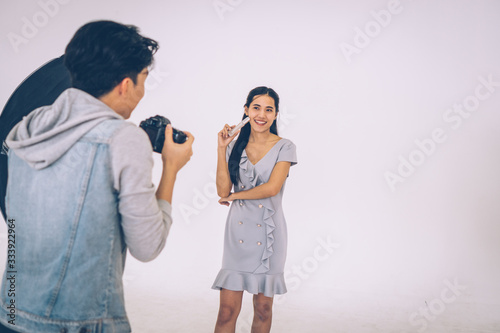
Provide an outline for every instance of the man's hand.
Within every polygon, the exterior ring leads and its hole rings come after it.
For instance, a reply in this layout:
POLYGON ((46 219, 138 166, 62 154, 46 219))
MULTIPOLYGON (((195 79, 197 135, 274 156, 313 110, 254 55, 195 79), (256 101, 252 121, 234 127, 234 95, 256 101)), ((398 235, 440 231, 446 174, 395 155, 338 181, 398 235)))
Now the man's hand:
POLYGON ((162 159, 165 167, 176 173, 189 161, 193 153, 192 149, 192 145, 194 141, 194 138, 190 132, 182 131, 187 135, 187 139, 183 144, 178 144, 173 141, 173 130, 171 124, 167 124, 165 131, 165 140, 162 152, 162 159))
POLYGON ((178 144, 173 141, 173 132, 172 127, 169 123, 165 130, 165 140, 162 152, 163 170, 162 175, 156 194, 157 198, 165 200, 170 203, 172 202, 173 190, 177 173, 190 159, 193 153, 192 149, 192 145, 194 141, 194 138, 191 133, 184 131, 187 136, 187 140, 183 144, 178 144))

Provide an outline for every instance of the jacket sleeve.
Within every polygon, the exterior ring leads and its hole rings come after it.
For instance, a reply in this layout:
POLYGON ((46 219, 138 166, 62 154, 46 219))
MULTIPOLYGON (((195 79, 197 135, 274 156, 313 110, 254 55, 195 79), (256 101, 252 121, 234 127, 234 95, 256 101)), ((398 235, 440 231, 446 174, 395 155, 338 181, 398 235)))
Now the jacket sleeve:
POLYGON ((155 188, 152 182, 153 159, 152 154, 152 148, 146 133, 141 129, 130 123, 126 123, 114 135, 110 144, 111 158, 111 163, 115 189, 118 193, 118 209, 121 216, 121 222, 126 244, 132 256, 143 262, 151 261, 158 256, 164 247, 172 222, 172 207, 167 201, 156 199, 155 188))

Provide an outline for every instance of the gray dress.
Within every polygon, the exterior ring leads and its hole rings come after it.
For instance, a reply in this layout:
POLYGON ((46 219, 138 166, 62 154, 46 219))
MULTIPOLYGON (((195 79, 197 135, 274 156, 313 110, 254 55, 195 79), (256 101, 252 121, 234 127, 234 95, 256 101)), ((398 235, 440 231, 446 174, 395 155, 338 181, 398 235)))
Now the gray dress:
MULTIPOLYGON (((266 297, 272 297, 276 294, 283 294, 287 292, 284 277, 284 269, 287 247, 287 229, 282 207, 282 198, 285 187, 285 182, 277 195, 268 198, 251 200, 236 200, 232 202, 226 223, 224 249, 222 267, 216 278, 212 288, 217 290, 224 289, 239 291, 245 290, 253 294, 263 293, 266 297)), ((242 153, 240 164, 240 182, 234 190, 236 192, 253 188, 267 182, 276 163, 282 161, 288 161, 293 165, 297 164, 296 151, 295 145, 289 139, 280 139, 263 158, 254 165, 249 161, 245 149, 242 153)), ((235 141, 228 146, 226 153, 226 160, 228 160, 235 141)))

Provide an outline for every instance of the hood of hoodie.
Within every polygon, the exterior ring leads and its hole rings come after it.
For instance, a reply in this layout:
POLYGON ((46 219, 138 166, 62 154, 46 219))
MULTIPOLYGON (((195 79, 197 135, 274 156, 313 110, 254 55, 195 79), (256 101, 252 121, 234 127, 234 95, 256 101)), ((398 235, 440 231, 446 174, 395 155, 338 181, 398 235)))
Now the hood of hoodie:
POLYGON ((69 88, 62 93, 52 105, 40 107, 24 117, 22 121, 15 125, 8 135, 5 141, 9 149, 35 169, 44 169, 56 161, 64 154, 84 135, 102 121, 110 119, 124 119, 104 103, 83 91, 73 88, 69 88))

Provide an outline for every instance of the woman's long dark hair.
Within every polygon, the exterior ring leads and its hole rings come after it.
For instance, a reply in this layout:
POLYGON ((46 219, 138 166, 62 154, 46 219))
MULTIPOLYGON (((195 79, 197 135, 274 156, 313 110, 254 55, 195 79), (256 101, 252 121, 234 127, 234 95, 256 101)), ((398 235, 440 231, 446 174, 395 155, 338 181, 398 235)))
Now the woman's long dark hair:
MULTIPOLYGON (((228 167, 232 183, 237 185, 240 179, 239 170, 239 165, 242 153, 247 146, 251 130, 251 126, 248 122, 241 130, 231 153, 228 163, 228 167)), ((279 111, 279 96, 273 89, 263 86, 252 89, 249 93, 244 106, 248 108, 254 99, 258 96, 263 95, 267 95, 274 99, 276 112, 277 114, 279 111)), ((276 118, 270 128, 270 132, 278 136, 277 123, 276 118)), ((245 113, 242 119, 249 117, 245 113)))

